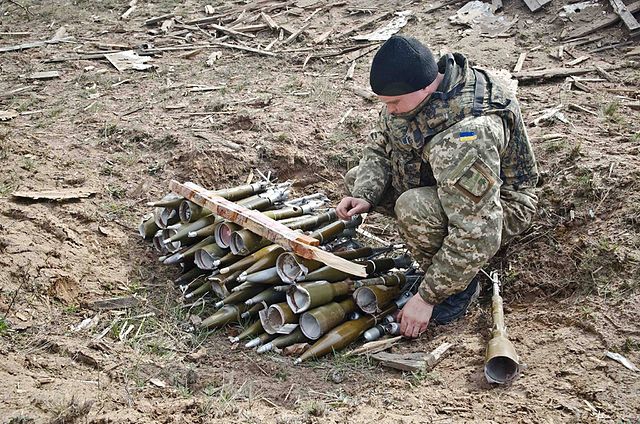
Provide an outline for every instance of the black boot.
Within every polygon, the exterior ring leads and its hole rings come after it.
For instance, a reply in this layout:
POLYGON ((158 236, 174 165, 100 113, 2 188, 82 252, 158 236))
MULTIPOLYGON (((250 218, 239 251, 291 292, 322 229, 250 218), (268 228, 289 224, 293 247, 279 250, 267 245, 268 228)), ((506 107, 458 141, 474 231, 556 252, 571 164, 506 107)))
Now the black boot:
POLYGON ((480 292, 479 277, 476 275, 464 291, 452 295, 439 304, 435 305, 432 315, 431 320, 434 324, 439 325, 448 324, 463 316, 471 303, 478 298, 480 292))

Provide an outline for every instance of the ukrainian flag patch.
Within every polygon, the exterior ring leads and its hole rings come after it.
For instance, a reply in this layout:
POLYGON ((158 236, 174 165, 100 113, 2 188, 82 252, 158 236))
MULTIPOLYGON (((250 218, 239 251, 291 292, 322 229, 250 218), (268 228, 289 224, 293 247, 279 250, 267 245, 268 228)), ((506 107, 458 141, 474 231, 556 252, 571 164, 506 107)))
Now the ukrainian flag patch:
POLYGON ((461 142, 468 142, 473 141, 477 139, 477 136, 475 132, 471 131, 468 131, 464 132, 460 132, 458 137, 461 142))

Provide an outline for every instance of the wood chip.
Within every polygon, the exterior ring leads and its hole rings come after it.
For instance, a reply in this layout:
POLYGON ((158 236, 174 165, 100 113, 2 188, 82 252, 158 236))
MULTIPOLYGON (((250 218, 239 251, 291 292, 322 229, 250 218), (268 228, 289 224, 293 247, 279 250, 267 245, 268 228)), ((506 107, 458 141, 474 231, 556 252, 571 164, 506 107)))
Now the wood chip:
POLYGON ((445 342, 428 354, 422 353, 395 354, 384 352, 380 352, 373 355, 371 357, 379 361, 384 366, 405 371, 415 372, 426 369, 431 369, 440 362, 444 355, 452 345, 445 342))
POLYGON ((144 25, 149 26, 153 25, 160 22, 173 18, 175 16, 173 13, 169 13, 157 17, 153 17, 145 21, 144 25))
POLYGON ((17 191, 12 193, 13 197, 23 198, 33 200, 51 200, 60 201, 90 197, 96 193, 96 190, 84 188, 71 188, 67 189, 52 190, 38 191, 17 191))
POLYGON ((86 306, 94 310, 105 310, 126 309, 131 308, 139 304, 139 299, 130 295, 125 297, 118 297, 94 301, 86 306))
POLYGON ((617 15, 620 17, 629 31, 635 31, 640 29, 640 25, 631 12, 622 0, 609 0, 609 1, 617 15))
MULTIPOLYGON (((584 28, 580 28, 562 38, 566 40, 578 38, 586 36, 592 34, 617 23, 620 19, 620 15, 615 14, 608 17, 602 18, 595 20, 593 24, 584 28)), ((640 11, 640 1, 636 1, 628 5, 626 5, 626 9, 631 13, 635 13, 640 11)))
POLYGON ((120 72, 131 69, 136 70, 147 70, 154 67, 154 65, 145 63, 153 59, 151 57, 143 56, 139 56, 137 52, 130 50, 129 51, 117 52, 119 53, 106 54, 105 58, 120 72))
POLYGON ((53 71, 48 71, 36 72, 31 74, 27 77, 28 79, 43 80, 51 79, 60 77, 60 72, 55 70, 53 71))
POLYGON ((566 63, 569 66, 575 66, 589 59, 591 57, 587 55, 583 55, 585 56, 581 56, 573 60, 566 63))
POLYGON ((521 71, 525 60, 527 55, 527 52, 524 52, 520 54, 515 66, 514 67, 513 72, 516 73, 521 71))
POLYGON ((608 351, 605 353, 606 357, 618 362, 628 369, 635 372, 639 372, 640 370, 638 367, 625 357, 623 355, 616 353, 608 351))

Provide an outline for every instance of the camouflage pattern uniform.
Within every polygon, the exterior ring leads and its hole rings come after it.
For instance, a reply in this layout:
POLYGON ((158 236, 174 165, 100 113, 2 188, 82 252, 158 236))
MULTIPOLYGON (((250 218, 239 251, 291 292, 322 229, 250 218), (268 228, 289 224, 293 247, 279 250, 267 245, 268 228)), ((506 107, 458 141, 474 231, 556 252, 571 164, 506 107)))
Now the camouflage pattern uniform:
POLYGON ((536 209, 537 199, 534 191, 538 178, 536 161, 521 117, 517 99, 484 70, 470 67, 464 55, 450 54, 440 58, 439 69, 445 76, 437 91, 411 112, 402 116, 389 115, 383 107, 377 127, 371 134, 369 143, 358 166, 348 172, 345 181, 351 196, 365 199, 376 208, 393 205, 400 232, 412 253, 426 273, 418 293, 430 304, 438 304, 449 296, 464 290, 475 275, 495 254, 500 246, 528 228, 536 209))

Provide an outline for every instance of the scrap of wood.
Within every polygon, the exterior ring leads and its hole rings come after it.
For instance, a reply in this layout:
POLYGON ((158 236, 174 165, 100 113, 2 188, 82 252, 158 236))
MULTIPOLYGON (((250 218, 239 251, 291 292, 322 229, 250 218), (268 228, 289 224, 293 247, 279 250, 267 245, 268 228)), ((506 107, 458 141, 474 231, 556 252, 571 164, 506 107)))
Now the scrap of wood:
POLYGON ((351 38, 358 41, 385 41, 407 24, 412 14, 411 10, 395 13, 396 16, 387 23, 368 34, 355 35, 351 38))
POLYGON ((617 15, 621 18, 625 25, 630 31, 634 31, 640 29, 640 25, 633 15, 628 9, 622 0, 609 0, 609 1, 617 15))
POLYGON ((364 29, 380 20, 390 16, 393 12, 384 12, 377 15, 363 22, 362 23, 342 32, 336 35, 335 38, 340 38, 345 37, 349 35, 364 29))
POLYGON ((215 46, 219 46, 228 48, 232 49, 236 49, 250 52, 259 54, 261 55, 274 57, 277 56, 276 53, 264 50, 262 50, 245 46, 235 44, 231 44, 222 42, 217 42, 219 43, 214 43, 215 46))
POLYGON ((374 354, 388 349, 397 344, 401 340, 403 336, 396 336, 396 337, 380 340, 369 342, 364 344, 360 347, 350 351, 345 354, 345 356, 349 356, 367 354, 374 354))
POLYGON ((375 102, 377 100, 377 96, 372 92, 371 91, 361 87, 354 85, 345 85, 345 88, 350 91, 366 100, 371 102, 375 102))
POLYGON ((182 184, 172 179, 170 186, 170 190, 199 205, 207 208, 217 215, 242 226, 252 232, 268 239, 284 247, 305 258, 317 260, 336 269, 358 276, 367 276, 365 266, 341 258, 318 248, 318 240, 297 232, 269 218, 258 211, 249 210, 225 199, 212 195, 208 191, 193 183, 182 184))
POLYGON ((278 30, 280 27, 269 15, 263 12, 260 12, 260 16, 268 26, 269 28, 274 30, 278 30))
POLYGON ((53 71, 47 71, 37 72, 30 74, 27 78, 29 79, 44 80, 56 78, 60 77, 60 72, 55 70, 53 71))
POLYGON ((575 111, 583 112, 596 116, 598 116, 598 113, 595 112, 585 108, 579 105, 575 104, 568 104, 568 108, 575 111))
POLYGON ((344 81, 346 81, 353 80, 355 69, 355 68, 357 61, 355 60, 354 59, 351 63, 350 67, 349 67, 345 76, 344 81))
POLYGON ((531 12, 535 12, 539 10, 544 6, 550 2, 552 0, 524 0, 524 1, 531 12))
POLYGON ((155 65, 145 63, 153 59, 152 58, 138 55, 138 53, 132 50, 128 50, 128 51, 106 54, 105 58, 120 72, 130 69, 139 70, 146 70, 151 68, 155 65))
POLYGON ((48 40, 40 41, 36 41, 24 43, 16 45, 6 46, 0 47, 0 53, 6 52, 19 51, 44 46, 48 44, 55 44, 69 40, 68 37, 57 37, 55 34, 54 37, 48 40))
POLYGON ((196 85, 198 86, 193 86, 188 89, 189 92, 204 92, 220 90, 226 88, 226 85, 210 86, 204 86, 196 85))
POLYGON ((129 3, 129 8, 119 17, 122 19, 128 19, 133 12, 137 9, 137 0, 131 0, 129 3))
MULTIPOLYGON (((602 18, 595 21, 592 25, 588 27, 583 29, 578 29, 562 38, 566 40, 578 38, 586 36, 592 34, 617 23, 620 19, 620 15, 615 14, 607 18, 602 18)), ((626 9, 632 14, 640 11, 640 1, 636 1, 626 6, 626 9)))
POLYGON ((591 89, 579 79, 573 76, 568 78, 573 87, 584 92, 589 93, 591 92, 591 89))
POLYGON ((210 23, 219 21, 221 17, 223 17, 226 15, 216 15, 214 16, 210 16, 202 18, 199 18, 191 20, 184 22, 185 24, 190 25, 197 25, 204 26, 210 23))
POLYGON ((332 27, 325 32, 313 39, 312 43, 315 44, 319 44, 324 42, 327 40, 334 30, 332 27))
POLYGON ((631 109, 638 110, 640 110, 640 102, 636 102, 632 103, 623 103, 623 106, 625 106, 631 109))
POLYGON ((0 121, 5 121, 10 120, 20 115, 19 114, 16 110, 5 110, 7 111, 0 110, 0 121))
POLYGON ((640 55, 640 47, 637 47, 632 50, 626 53, 625 56, 627 57, 640 55))
POLYGON ((605 352, 606 357, 607 357, 618 362, 628 369, 635 372, 640 372, 640 369, 634 364, 632 362, 622 355, 614 352, 608 351, 605 352))
POLYGON ((145 26, 150 26, 165 20, 173 18, 176 14, 170 13, 159 16, 147 19, 144 23, 145 26))
POLYGON ((306 29, 311 23, 312 22, 308 22, 305 24, 297 30, 292 33, 288 38, 283 41, 284 46, 285 45, 291 42, 297 38, 302 32, 306 30, 306 29))
POLYGON ((431 352, 426 354, 423 352, 419 353, 395 354, 384 352, 380 352, 372 355, 372 358, 377 360, 384 366, 405 371, 415 372, 427 369, 427 370, 431 369, 440 362, 444 355, 452 345, 452 344, 445 342, 431 352))
POLYGON ((233 35, 246 37, 249 38, 255 38, 255 35, 241 32, 227 27, 211 23, 206 26, 213 28, 217 31, 218 31, 226 33, 233 35))
POLYGON ((585 56, 581 56, 573 60, 566 63, 569 66, 575 66, 589 59, 591 57, 587 55, 583 55, 585 56))
POLYGON ((84 188, 71 188, 67 189, 52 190, 36 191, 17 191, 12 193, 13 197, 23 198, 33 200, 53 200, 58 201, 74 199, 85 198, 92 196, 97 192, 96 190, 84 188))
POLYGON ((594 69, 595 68, 597 73, 603 78, 610 82, 616 82, 616 80, 613 76, 598 65, 594 65, 594 69))
POLYGON ((514 67, 513 72, 516 73, 521 71, 525 60, 527 55, 527 52, 524 52, 520 54, 516 64, 514 67))
MULTIPOLYGON (((596 67, 584 67, 582 68, 550 68, 532 71, 525 71, 513 74, 513 76, 521 82, 526 82, 564 77, 576 75, 580 75, 596 71, 596 67)), ((614 65, 602 68, 606 70, 618 69, 627 66, 627 64, 620 65, 614 65)))

